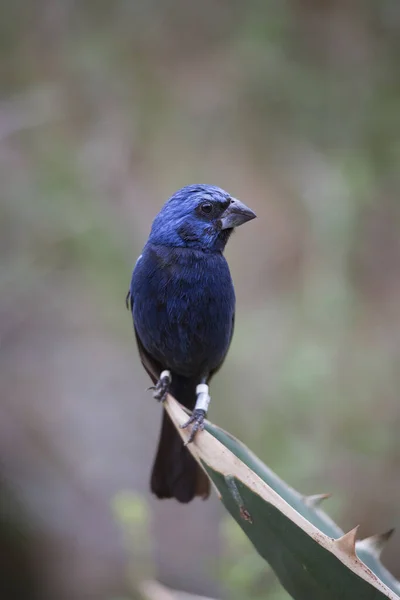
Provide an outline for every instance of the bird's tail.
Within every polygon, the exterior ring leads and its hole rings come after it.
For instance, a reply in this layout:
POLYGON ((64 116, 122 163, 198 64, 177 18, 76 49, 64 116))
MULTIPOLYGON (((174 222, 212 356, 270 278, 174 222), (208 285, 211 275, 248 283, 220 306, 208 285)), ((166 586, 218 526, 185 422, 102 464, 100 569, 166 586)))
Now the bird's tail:
POLYGON ((196 495, 206 499, 210 492, 210 484, 207 476, 184 445, 179 435, 166 412, 164 411, 158 448, 151 476, 151 491, 159 498, 175 498, 180 502, 188 504, 196 495))

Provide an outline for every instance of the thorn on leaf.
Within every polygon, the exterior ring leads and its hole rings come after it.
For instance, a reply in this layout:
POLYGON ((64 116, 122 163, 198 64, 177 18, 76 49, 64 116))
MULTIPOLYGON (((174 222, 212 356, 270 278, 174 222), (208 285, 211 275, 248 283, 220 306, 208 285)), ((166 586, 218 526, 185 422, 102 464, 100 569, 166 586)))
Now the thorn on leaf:
POLYGON ((323 494, 317 494, 304 497, 304 501, 306 505, 312 508, 316 508, 325 500, 331 497, 331 493, 327 493, 323 494))
POLYGON ((335 540, 335 545, 339 548, 344 552, 349 555, 355 555, 355 547, 357 534, 359 526, 358 524, 357 526, 341 537, 335 540))

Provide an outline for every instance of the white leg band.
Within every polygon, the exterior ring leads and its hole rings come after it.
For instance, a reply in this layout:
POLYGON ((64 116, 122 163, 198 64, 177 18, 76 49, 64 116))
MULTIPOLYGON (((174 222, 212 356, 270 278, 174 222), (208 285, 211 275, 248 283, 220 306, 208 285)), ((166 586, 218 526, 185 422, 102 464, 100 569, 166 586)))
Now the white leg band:
POLYGON ((196 390, 197 399, 195 409, 199 410, 203 410, 207 413, 211 398, 210 399, 209 392, 209 388, 207 384, 202 383, 202 384, 197 385, 196 390))
POLYGON ((169 370, 165 370, 161 372, 160 379, 161 380, 165 378, 167 378, 170 382, 171 380, 171 374, 169 370))

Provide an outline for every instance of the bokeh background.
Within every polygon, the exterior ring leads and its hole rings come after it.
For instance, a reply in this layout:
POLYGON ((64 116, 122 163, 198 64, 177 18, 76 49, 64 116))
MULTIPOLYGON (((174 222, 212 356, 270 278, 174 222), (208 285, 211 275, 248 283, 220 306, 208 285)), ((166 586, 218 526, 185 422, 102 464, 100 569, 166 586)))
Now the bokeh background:
MULTIPOLYGON (((284 600, 287 596, 214 497, 185 506, 153 500, 148 493, 148 479, 159 428, 160 408, 145 391, 148 380, 140 365, 124 300, 134 263, 148 235, 151 220, 167 198, 186 183, 207 182, 224 187, 257 211, 258 219, 237 231, 226 252, 237 289, 237 329, 227 362, 213 384, 210 418, 251 446, 270 467, 304 493, 334 492, 326 507, 345 530, 361 523, 361 536, 384 531, 400 522, 400 178, 400 5, 398 0, 261 0, 146 1, 2 0, 0 27, 0 384, 0 598, 5 599, 109 600, 139 598, 140 581, 156 578, 169 586, 214 598, 284 600)), ((400 533, 393 537, 384 553, 384 563, 400 578, 400 533)))

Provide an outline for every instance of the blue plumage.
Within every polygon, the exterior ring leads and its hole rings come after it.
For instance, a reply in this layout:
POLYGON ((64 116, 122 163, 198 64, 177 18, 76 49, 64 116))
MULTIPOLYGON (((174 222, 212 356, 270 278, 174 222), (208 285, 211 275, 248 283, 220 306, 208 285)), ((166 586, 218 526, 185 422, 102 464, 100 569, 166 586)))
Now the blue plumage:
POLYGON ((188 377, 196 376, 200 380, 218 367, 224 359, 232 334, 235 299, 233 286, 227 262, 221 253, 206 253, 193 249, 158 246, 148 242, 145 247, 141 259, 136 266, 132 280, 133 314, 136 331, 146 351, 162 365, 177 374, 188 377))
MULTIPOLYGON (((222 189, 206 185, 193 185, 181 189, 168 200, 154 220, 150 236, 134 269, 129 294, 139 352, 143 364, 155 384, 163 371, 168 370, 172 378, 166 384, 173 395, 188 408, 194 409, 196 401, 196 386, 200 383, 207 383, 221 365, 227 353, 233 332, 235 305, 235 294, 228 266, 222 252, 234 227, 255 217, 253 212, 222 189)), ((208 480, 184 446, 165 413, 161 435, 151 481, 151 489, 159 498, 174 497, 186 503, 196 495, 207 497, 209 490, 208 480)), ((205 411, 194 410, 195 432, 201 428, 205 411)), ((166 389, 164 380, 156 389, 162 396, 166 389)))

